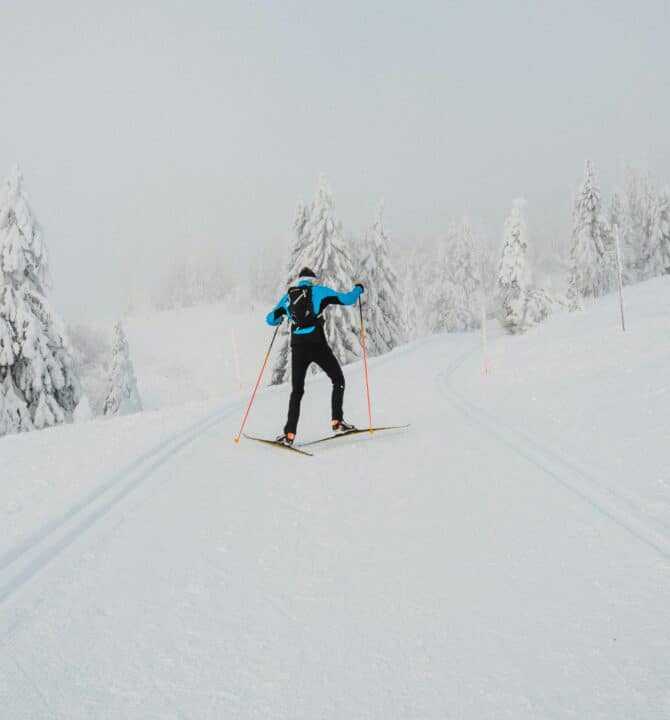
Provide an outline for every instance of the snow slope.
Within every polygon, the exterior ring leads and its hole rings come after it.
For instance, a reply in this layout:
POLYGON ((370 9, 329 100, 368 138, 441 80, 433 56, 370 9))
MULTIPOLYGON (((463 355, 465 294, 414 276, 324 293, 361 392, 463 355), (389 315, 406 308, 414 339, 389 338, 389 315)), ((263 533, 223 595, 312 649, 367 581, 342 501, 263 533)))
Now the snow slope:
POLYGON ((241 309, 238 303, 228 301, 184 309, 150 313, 129 319, 125 324, 144 408, 156 409, 178 405, 188 402, 240 397, 240 385, 244 391, 255 382, 270 337, 263 319, 271 306, 255 304, 248 309, 241 309))
MULTIPOLYGON (((376 422, 410 421, 408 432, 343 439, 319 446, 313 459, 249 442, 232 443, 245 400, 225 399, 5 439, 0 444, 0 513, 4 512, 0 542, 0 718, 666 718, 670 713, 670 483, 667 467, 670 278, 662 278, 627 290, 629 334, 618 332, 616 297, 607 297, 578 315, 557 316, 522 338, 492 333, 492 373, 482 376, 478 335, 441 335, 398 350, 370 363, 376 422)), ((328 383, 317 377, 307 385, 300 439, 320 436, 328 426, 328 383)), ((268 436, 283 424, 288 390, 281 386, 260 393, 248 430, 268 436)), ((347 367, 346 415, 362 425, 365 420, 361 367, 347 367)))

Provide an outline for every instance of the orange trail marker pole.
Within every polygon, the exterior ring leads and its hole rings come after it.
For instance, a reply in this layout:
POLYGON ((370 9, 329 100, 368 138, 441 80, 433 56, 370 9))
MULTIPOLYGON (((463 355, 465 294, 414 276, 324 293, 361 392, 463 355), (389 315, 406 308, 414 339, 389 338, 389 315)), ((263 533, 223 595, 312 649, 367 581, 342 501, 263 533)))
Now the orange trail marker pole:
POLYGON ((263 362, 259 375, 252 393, 252 395, 246 410, 238 433, 234 440, 235 443, 239 443, 246 422, 263 374, 271 353, 272 348, 280 326, 278 324, 274 332, 263 362))
POLYGON ((365 382, 366 389, 369 423, 369 430, 372 434, 373 430, 371 411, 371 405, 369 385, 367 361, 366 343, 361 301, 359 296, 359 306, 360 322, 361 338, 363 353, 363 358, 365 382))

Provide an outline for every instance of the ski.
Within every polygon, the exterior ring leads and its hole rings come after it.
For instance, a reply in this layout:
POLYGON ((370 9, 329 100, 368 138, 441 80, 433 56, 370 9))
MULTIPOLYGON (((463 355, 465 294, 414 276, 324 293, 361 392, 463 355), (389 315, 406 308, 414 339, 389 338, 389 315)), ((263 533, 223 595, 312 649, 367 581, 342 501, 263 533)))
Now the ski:
MULTIPOLYGON (((366 433, 370 433, 371 429, 369 428, 360 428, 341 433, 339 433, 301 444, 299 447, 303 447, 310 446, 343 437, 366 433)), ((395 426, 384 426, 372 428, 372 433, 389 430, 403 429, 409 427, 409 423, 405 425, 395 426)))
POLYGON ((256 441, 262 443, 275 446, 281 448, 301 454, 306 456, 313 457, 313 453, 291 446, 280 443, 274 440, 247 435, 246 432, 243 436, 248 439, 256 441))

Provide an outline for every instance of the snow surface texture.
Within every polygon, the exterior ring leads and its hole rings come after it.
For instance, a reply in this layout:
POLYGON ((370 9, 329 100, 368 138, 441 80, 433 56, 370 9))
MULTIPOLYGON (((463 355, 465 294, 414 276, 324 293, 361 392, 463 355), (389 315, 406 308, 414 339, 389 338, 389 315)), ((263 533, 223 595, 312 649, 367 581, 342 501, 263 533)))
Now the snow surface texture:
MULTIPOLYGON (((370 361, 374 419, 379 423, 410 421, 409 431, 344 439, 321 445, 312 459, 250 442, 232 443, 247 398, 210 402, 4 438, 0 443, 0 718, 139 718, 399 718, 667 718, 670 714, 670 484, 667 459, 670 428, 669 344, 670 278, 659 278, 626 290, 629 333, 619 331, 617 298, 610 294, 577 313, 556 315, 521 338, 491 330, 491 374, 482 376, 478 333, 438 335, 370 361)), ((308 383, 298 439, 307 440, 324 434, 329 421, 328 380, 318 377, 308 383)), ((288 389, 283 385, 260 392, 247 429, 271 436, 284 421, 288 389)), ((360 363, 347 367, 346 416, 363 425, 366 412, 360 363)), ((203 347, 190 345, 194 358, 202 357, 203 347)), ((144 355, 136 337, 133 356, 144 355)))

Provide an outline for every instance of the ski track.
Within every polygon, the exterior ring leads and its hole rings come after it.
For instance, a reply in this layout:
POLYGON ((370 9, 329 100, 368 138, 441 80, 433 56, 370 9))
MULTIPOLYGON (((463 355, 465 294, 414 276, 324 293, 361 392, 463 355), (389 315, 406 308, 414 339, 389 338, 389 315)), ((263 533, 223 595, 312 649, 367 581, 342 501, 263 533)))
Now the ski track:
MULTIPOLYGON (((27 539, 5 553, 0 560, 0 608, 28 582, 45 569, 65 550, 141 485, 185 447, 189 445, 232 414, 240 405, 242 401, 236 401, 208 415, 150 448, 91 492, 62 515, 46 524, 27 539)), ((17 618, 4 633, 8 637, 22 622, 17 618)))
MULTIPOLYGON (((218 425, 243 404, 244 400, 236 400, 175 433, 143 453, 94 489, 57 518, 49 521, 27 538, 5 552, 0 558, 0 609, 28 582, 50 566, 54 560, 100 520, 121 503, 131 492, 139 487, 181 450, 218 425)), ((21 624, 21 618, 16 618, 3 633, 8 638, 21 624)), ((409 347, 377 360, 377 364, 385 364, 402 352, 413 349, 409 347)), ((422 345, 433 339, 427 338, 414 345, 422 345)), ((315 380, 326 382, 326 377, 315 380)), ((268 386, 265 391, 275 389, 268 386)))
POLYGON ((564 487, 598 512, 659 554, 666 560, 670 560, 670 535, 654 527, 642 509, 636 508, 630 500, 622 497, 610 488, 605 487, 573 459, 562 457, 519 429, 507 429, 504 422, 487 411, 469 401, 453 387, 452 381, 455 374, 479 348, 475 346, 451 362, 446 370, 439 372, 436 378, 438 387, 447 396, 470 423, 493 437, 564 487))

